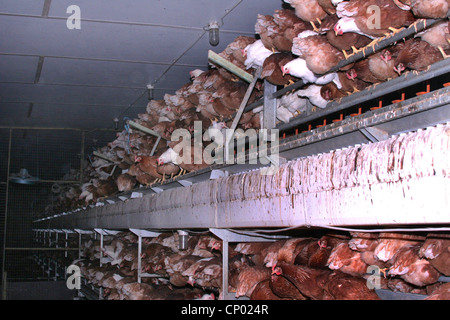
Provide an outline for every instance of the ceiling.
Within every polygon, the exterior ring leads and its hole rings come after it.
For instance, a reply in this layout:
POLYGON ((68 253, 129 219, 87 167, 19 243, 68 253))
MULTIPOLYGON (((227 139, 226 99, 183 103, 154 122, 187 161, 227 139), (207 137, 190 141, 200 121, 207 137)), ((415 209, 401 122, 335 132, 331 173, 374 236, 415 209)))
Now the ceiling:
POLYGON ((124 117, 134 118, 145 110, 148 99, 147 85, 154 86, 153 97, 160 100, 165 93, 173 93, 189 80, 189 71, 197 68, 208 69, 207 53, 209 49, 219 53, 239 35, 253 35, 257 14, 273 14, 274 10, 282 8, 283 0, 132 0, 0 0, 0 127, 14 127, 77 128, 91 130, 95 128, 114 128, 113 118, 119 118, 122 130, 124 117), (218 21, 220 26, 220 43, 216 48, 209 45, 208 32, 203 29, 212 21, 218 21), (80 10, 80 29, 68 29, 67 24, 74 11, 67 12, 70 5, 76 5, 80 10))

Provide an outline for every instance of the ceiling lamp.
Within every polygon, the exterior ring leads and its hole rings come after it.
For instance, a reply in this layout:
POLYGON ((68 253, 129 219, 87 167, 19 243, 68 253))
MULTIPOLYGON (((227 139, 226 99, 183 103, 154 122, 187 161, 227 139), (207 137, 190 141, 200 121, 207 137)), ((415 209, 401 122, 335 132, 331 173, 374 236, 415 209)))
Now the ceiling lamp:
POLYGON ((118 131, 118 126, 119 120, 116 116, 113 120, 115 128, 115 131, 118 131))
POLYGON ((213 46, 217 46, 219 43, 219 26, 216 20, 215 22, 210 23, 207 29, 209 32, 209 43, 213 46))
POLYGON ((9 179, 11 182, 19 184, 34 184, 39 182, 39 178, 34 177, 29 174, 27 169, 23 168, 21 168, 19 173, 15 174, 11 174, 10 178, 9 179))
POLYGON ((153 93, 154 89, 154 86, 150 84, 148 84, 147 87, 148 101, 150 101, 154 99, 154 95, 153 97, 154 91, 153 93))

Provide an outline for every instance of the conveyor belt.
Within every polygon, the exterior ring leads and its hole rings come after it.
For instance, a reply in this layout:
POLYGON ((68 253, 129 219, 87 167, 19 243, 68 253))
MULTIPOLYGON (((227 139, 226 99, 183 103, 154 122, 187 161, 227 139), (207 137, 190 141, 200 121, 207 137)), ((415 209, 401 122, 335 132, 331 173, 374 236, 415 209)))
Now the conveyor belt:
MULTIPOLYGON (((291 161, 281 166, 275 175, 263 175, 257 170, 212 180, 201 181, 190 186, 168 189, 157 194, 148 194, 136 199, 107 204, 83 211, 58 216, 53 219, 41 220, 41 228, 78 228, 89 229, 97 228, 116 229, 133 228, 152 229, 241 228, 350 226, 450 224, 448 189, 449 158, 448 140, 449 124, 430 128, 424 131, 397 136, 380 142, 353 147, 291 161), (396 160, 390 165, 390 159, 396 160)), ((446 112, 450 112, 449 95, 435 96, 431 94, 430 98, 440 105, 445 102, 446 112)), ((376 118, 363 115, 357 123, 373 124, 376 118)), ((340 128, 330 128, 345 134, 345 120, 340 128)), ((401 111, 391 110, 386 114, 401 115, 401 111)), ((299 148, 304 139, 291 142, 299 148)), ((327 135, 326 131, 315 134, 327 135)), ((407 103, 404 108, 412 108, 407 103)), ((290 152, 295 152, 291 144, 290 152)))

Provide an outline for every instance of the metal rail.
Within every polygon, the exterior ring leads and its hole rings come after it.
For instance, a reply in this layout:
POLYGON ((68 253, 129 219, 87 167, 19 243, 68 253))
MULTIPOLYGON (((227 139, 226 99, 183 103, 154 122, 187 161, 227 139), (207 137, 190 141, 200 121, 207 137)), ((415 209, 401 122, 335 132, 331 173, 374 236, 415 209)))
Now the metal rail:
POLYGON ((354 106, 386 95, 419 83, 432 79, 450 72, 450 60, 444 60, 434 64, 427 70, 419 73, 415 72, 408 72, 399 77, 368 88, 360 92, 353 93, 352 95, 342 98, 342 100, 330 102, 325 109, 306 116, 300 116, 293 119, 288 123, 277 126, 279 130, 283 131, 291 129, 303 124, 319 119, 331 114, 336 113, 354 106))

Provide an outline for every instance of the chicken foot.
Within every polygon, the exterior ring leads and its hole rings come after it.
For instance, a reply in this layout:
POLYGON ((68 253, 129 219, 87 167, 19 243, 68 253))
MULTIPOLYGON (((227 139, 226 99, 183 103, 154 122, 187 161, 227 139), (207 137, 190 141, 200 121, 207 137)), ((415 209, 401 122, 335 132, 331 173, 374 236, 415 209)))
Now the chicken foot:
MULTIPOLYGON (((450 55, 447 55, 444 50, 440 45, 438 48, 445 60, 446 59, 450 57, 450 55)), ((446 40, 449 41, 450 44, 450 40, 448 39, 446 40)))
POLYGON ((310 21, 311 26, 312 24, 313 30, 313 31, 317 32, 318 34, 320 30, 318 29, 313 21, 310 21))
POLYGON ((398 33, 405 29, 405 28, 396 29, 396 28, 391 27, 387 28, 393 33, 391 34, 387 33, 386 35, 385 33, 386 37, 389 37, 398 33))

